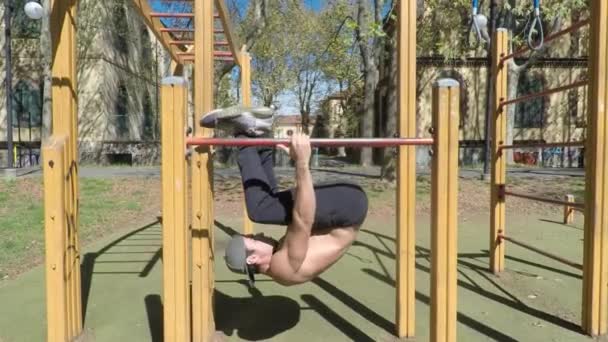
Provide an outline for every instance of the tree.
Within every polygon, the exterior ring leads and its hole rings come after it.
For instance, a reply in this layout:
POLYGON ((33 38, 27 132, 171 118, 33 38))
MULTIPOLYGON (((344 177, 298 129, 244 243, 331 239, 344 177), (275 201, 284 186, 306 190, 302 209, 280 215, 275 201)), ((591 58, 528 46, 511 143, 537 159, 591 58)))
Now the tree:
MULTIPOLYGON (((360 53, 363 67, 364 89, 361 125, 361 136, 366 137, 372 137, 374 133, 374 110, 376 91, 379 80, 379 71, 378 67, 384 51, 384 42, 386 35, 383 29, 383 12, 385 8, 385 0, 374 0, 370 8, 369 0, 357 0, 356 13, 356 25, 355 29, 356 39, 360 53)), ((372 148, 363 148, 361 151, 360 162, 362 166, 367 166, 372 164, 372 148)))

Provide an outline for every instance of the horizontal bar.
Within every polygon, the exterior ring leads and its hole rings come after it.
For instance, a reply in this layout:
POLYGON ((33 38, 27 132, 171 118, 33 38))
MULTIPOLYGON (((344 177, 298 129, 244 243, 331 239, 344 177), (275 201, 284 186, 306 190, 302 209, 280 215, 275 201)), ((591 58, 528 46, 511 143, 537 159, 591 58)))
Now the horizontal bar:
POLYGON ((169 41, 169 44, 172 45, 190 45, 194 44, 194 41, 188 40, 179 40, 175 41, 169 41))
MULTIPOLYGON (((434 141, 432 138, 361 138, 339 139, 317 139, 315 138, 310 140, 312 146, 327 147, 377 147, 406 146, 411 146, 432 145, 434 141)), ((283 139, 261 138, 257 139, 249 138, 190 138, 186 140, 188 146, 207 146, 211 145, 216 146, 266 146, 289 145, 291 140, 289 139, 283 139)))
POLYGON ((503 235, 498 235, 499 239, 508 241, 519 246, 530 250, 540 254, 549 258, 565 264, 577 269, 582 270, 583 267, 582 264, 577 263, 561 257, 557 255, 553 254, 537 248, 531 245, 503 235))
MULTIPOLYGON (((164 32, 181 33, 193 33, 196 31, 192 28, 188 28, 170 27, 162 27, 164 28, 160 28, 160 32, 164 32)), ((214 34, 223 34, 225 30, 214 30, 214 34)))
MULTIPOLYGON (((235 61, 234 57, 216 57, 215 56, 214 61, 218 61, 233 62, 235 61)), ((194 60, 194 56, 185 56, 180 58, 184 62, 193 62, 194 60)))
MULTIPOLYGON (((545 44, 554 40, 559 37, 569 33, 578 29, 590 23, 590 19, 586 19, 578 22, 567 28, 545 37, 544 42, 545 44)), ((512 53, 501 58, 500 64, 509 59, 517 57, 531 50, 527 45, 522 48, 512 53)))
MULTIPOLYGON (((214 51, 214 56, 217 57, 233 57, 232 52, 228 51, 214 51)), ((176 54, 180 57, 194 57, 195 55, 194 53, 190 52, 179 52, 176 54)))
POLYGON ((569 206, 575 208, 584 208, 584 204, 582 203, 570 202, 560 200, 556 200, 545 198, 539 197, 523 194, 513 192, 504 190, 503 194, 506 195, 527 199, 552 204, 569 206))
POLYGON ((505 106, 526 101, 537 98, 546 96, 552 94, 579 87, 585 86, 589 83, 586 81, 580 81, 564 86, 554 88, 535 93, 530 94, 516 98, 504 101, 501 101, 500 105, 505 106))
POLYGON ((166 28, 160 28, 160 32, 165 32, 182 33, 193 32, 196 31, 192 28, 177 28, 173 27, 169 28, 165 27, 166 28))
POLYGON ((585 147, 585 142, 576 141, 578 142, 570 142, 548 143, 526 143, 522 144, 504 145, 497 147, 500 149, 505 149, 528 148, 539 148, 562 147, 585 147))
MULTIPOLYGON (((156 18, 194 18, 194 14, 193 13, 175 12, 171 13, 167 12, 151 12, 149 17, 156 18)), ((214 14, 214 18, 220 18, 218 13, 214 14)))
POLYGON ((194 18, 194 14, 192 13, 168 13, 152 12, 151 14, 150 12, 150 17, 155 18, 194 18))
POLYGON ((216 46, 228 46, 229 44, 229 42, 227 41, 215 41, 214 44, 216 46))

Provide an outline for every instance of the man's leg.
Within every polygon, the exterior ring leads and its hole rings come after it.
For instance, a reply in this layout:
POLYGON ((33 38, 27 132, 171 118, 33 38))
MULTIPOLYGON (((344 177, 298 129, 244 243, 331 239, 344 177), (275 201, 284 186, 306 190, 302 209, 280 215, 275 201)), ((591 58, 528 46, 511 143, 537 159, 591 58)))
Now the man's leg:
POLYGON ((272 168, 272 150, 263 150, 260 154, 257 147, 244 147, 239 150, 238 161, 245 193, 245 200, 247 207, 248 214, 251 220, 258 223, 267 224, 288 225, 291 221, 293 206, 293 197, 290 191, 281 192, 277 192, 277 185, 272 168))

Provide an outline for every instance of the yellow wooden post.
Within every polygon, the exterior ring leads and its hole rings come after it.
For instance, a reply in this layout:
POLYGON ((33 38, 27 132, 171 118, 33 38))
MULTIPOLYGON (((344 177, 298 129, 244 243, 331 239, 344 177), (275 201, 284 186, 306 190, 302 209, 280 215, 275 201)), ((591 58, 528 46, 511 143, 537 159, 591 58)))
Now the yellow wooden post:
POLYGON ((582 327, 585 332, 591 335, 602 335, 608 332, 608 268, 608 148, 607 144, 608 130, 606 104, 608 100, 608 3, 604 0, 593 0, 591 7, 591 28, 589 62, 589 114, 588 135, 586 141, 586 176, 583 275, 582 327))
POLYGON ((490 94, 493 99, 493 106, 494 110, 492 126, 492 154, 491 195, 491 203, 490 262, 490 270, 495 273, 502 272, 504 269, 505 244, 498 236, 505 233, 505 221, 506 217, 504 196, 502 194, 506 179, 506 160, 500 146, 504 144, 506 140, 507 128, 506 111, 504 107, 500 105, 501 101, 506 99, 507 95, 507 80, 508 66, 501 62, 501 58, 505 56, 508 49, 508 33, 506 29, 497 29, 492 40, 492 71, 495 78, 494 94, 490 94))
MULTIPOLYGON (((241 63, 240 67, 241 71, 241 86, 242 102, 243 106, 251 106, 251 59, 250 54, 246 52, 246 47, 244 46, 241 51, 241 63)), ((246 205, 244 205, 244 215, 243 220, 244 224, 243 229, 244 234, 253 234, 253 222, 249 218, 246 205)))
POLYGON ((76 2, 67 0, 52 0, 50 5, 52 9, 50 19, 51 40, 53 53, 52 72, 52 114, 53 134, 60 134, 66 137, 66 155, 64 160, 67 184, 64 182, 67 192, 65 201, 68 232, 65 232, 67 247, 65 258, 66 276, 68 294, 67 299, 67 317, 63 317, 68 323, 68 338, 74 338, 82 332, 82 318, 80 268, 80 249, 78 235, 79 220, 78 169, 77 165, 78 155, 77 149, 78 123, 76 65, 76 2))
MULTIPOLYGON (((575 211, 573 207, 569 205, 564 205, 564 224, 569 224, 573 222, 574 220, 574 211, 575 211)), ((565 197, 565 201, 570 203, 574 203, 575 201, 574 195, 568 194, 565 197)))
MULTIPOLYGON (((399 146, 397 177, 397 215, 396 219, 397 231, 397 282, 396 323, 398 337, 413 337, 415 332, 415 226, 416 149, 412 146, 399 146)), ((416 1, 407 1, 399 0, 398 25, 398 93, 399 133, 400 137, 413 137, 417 135, 416 118, 416 1)))
POLYGON ((47 331, 47 342, 63 342, 69 340, 68 319, 68 298, 66 276, 66 265, 64 257, 67 250, 66 232, 68 228, 66 217, 66 182, 65 178, 66 172, 65 166, 67 137, 63 135, 59 136, 53 135, 47 142, 42 150, 43 157, 45 228, 45 254, 46 293, 47 331))
MULTIPOLYGON (((192 253, 193 257, 192 292, 192 336, 194 341, 209 341, 214 331, 213 306, 213 242, 212 238, 213 216, 213 167, 210 147, 200 146, 195 148, 192 158, 192 253)), ((213 88, 214 80, 213 53, 214 7, 212 1, 194 1, 195 26, 194 43, 195 48, 194 101, 195 115, 199 116, 213 109, 213 88)), ((194 137, 212 136, 212 130, 205 129, 196 124, 194 130, 194 137)))
POLYGON ((190 266, 189 257, 189 234, 187 224, 187 182, 185 152, 185 115, 187 107, 187 83, 184 78, 176 77, 169 77, 162 80, 161 97, 161 117, 162 122, 161 137, 162 159, 162 204, 163 260, 164 340, 169 341, 190 341, 190 298, 189 273, 190 266))
POLYGON ((456 341, 457 285, 457 209, 458 187, 459 135, 460 96, 459 83, 453 79, 441 79, 433 87, 433 131, 435 141, 433 147, 432 174, 431 225, 431 341, 456 341))

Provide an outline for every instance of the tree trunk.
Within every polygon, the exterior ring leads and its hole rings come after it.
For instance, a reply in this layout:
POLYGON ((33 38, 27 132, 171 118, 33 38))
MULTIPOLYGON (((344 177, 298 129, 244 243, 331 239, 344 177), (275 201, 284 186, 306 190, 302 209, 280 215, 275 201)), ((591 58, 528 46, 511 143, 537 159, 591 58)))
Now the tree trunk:
POLYGON ((43 92, 42 115, 42 124, 41 139, 44 144, 52 133, 52 69, 51 65, 52 53, 52 46, 50 28, 50 0, 42 0, 41 3, 44 9, 45 14, 42 18, 41 25, 40 46, 40 50, 43 67, 42 75, 43 77, 43 92))
MULTIPOLYGON (((367 64, 365 74, 363 109, 363 114, 361 124, 361 133, 362 137, 369 138, 373 137, 374 129, 374 116, 375 94, 378 81, 378 72, 373 61, 370 60, 367 64)), ((373 159, 372 148, 366 147, 361 149, 360 162, 361 166, 367 166, 372 165, 373 159)))
MULTIPOLYGON (((391 56, 389 60, 388 84, 387 97, 387 109, 386 107, 387 117, 386 130, 384 135, 389 138, 393 137, 397 131, 398 102, 397 91, 398 63, 397 58, 397 51, 396 46, 392 45, 391 56)), ((383 160, 381 174, 381 179, 389 181, 394 181, 396 178, 396 160, 394 152, 395 148, 385 148, 383 154, 383 160)))

